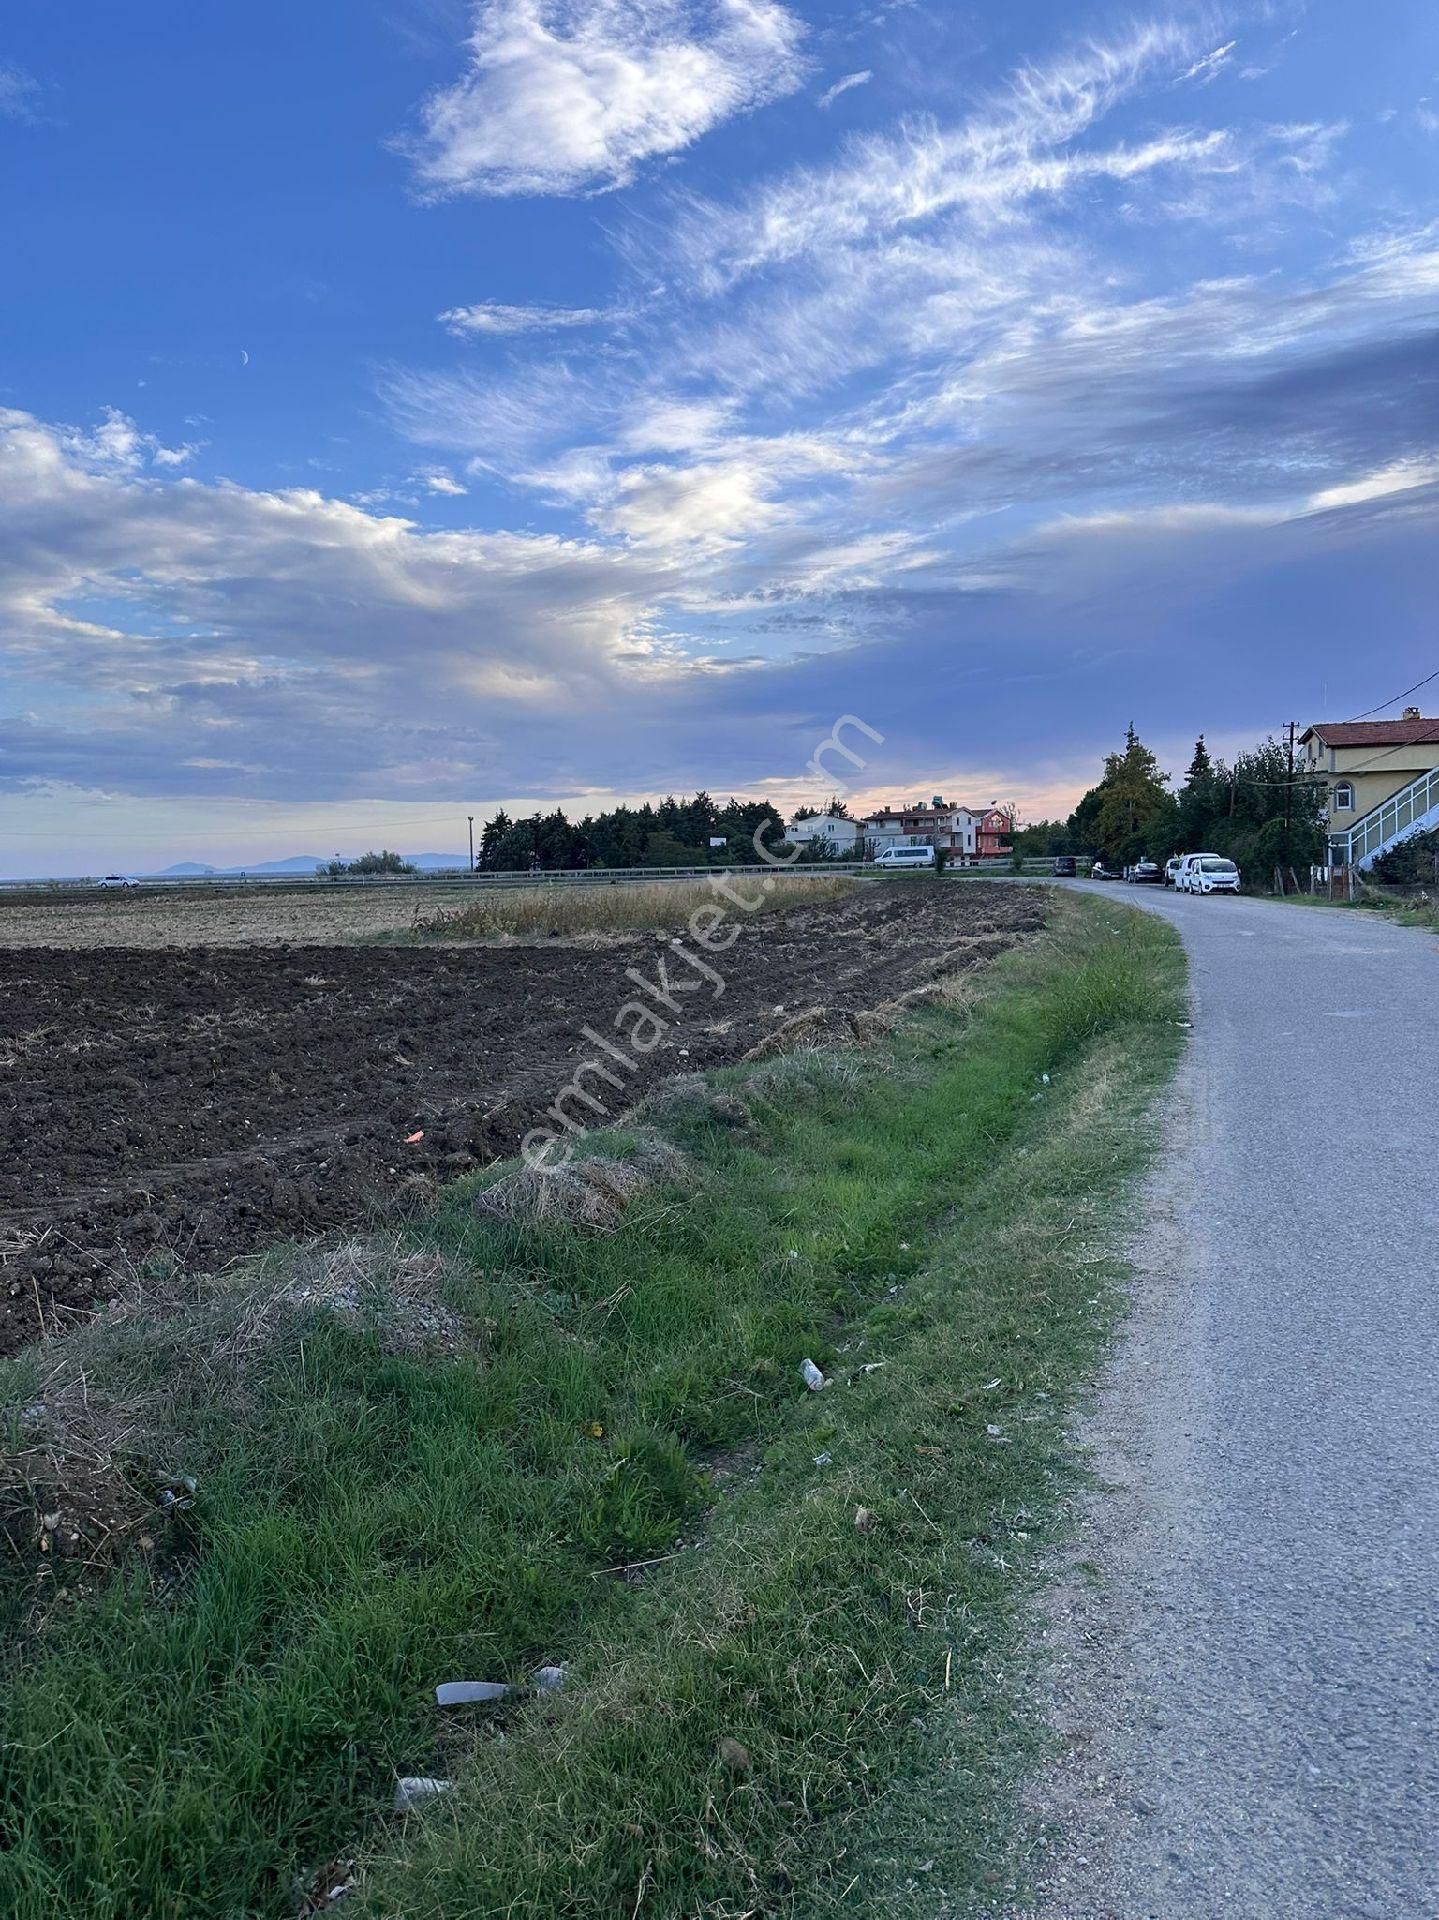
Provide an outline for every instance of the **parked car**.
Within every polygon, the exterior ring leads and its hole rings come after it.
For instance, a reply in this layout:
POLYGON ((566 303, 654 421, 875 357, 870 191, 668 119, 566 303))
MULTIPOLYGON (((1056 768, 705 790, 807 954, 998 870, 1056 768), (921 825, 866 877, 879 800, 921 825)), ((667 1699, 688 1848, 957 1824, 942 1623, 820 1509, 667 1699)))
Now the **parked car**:
POLYGON ((1218 892, 1238 893, 1240 886, 1240 872, 1235 863, 1221 856, 1208 853, 1185 855, 1181 864, 1176 884, 1179 891, 1207 894, 1218 892))
POLYGON ((1163 871, 1164 885, 1168 888, 1176 887, 1178 872, 1182 865, 1185 856, 1173 856, 1165 864, 1163 871))
POLYGON ((1056 877, 1076 877, 1077 867, 1075 856, 1062 855, 1054 857, 1053 864, 1053 872, 1056 877))
POLYGON ((1117 874, 1107 868, 1101 860, 1096 860, 1091 868, 1090 877, 1096 880, 1113 880, 1118 878, 1117 874))
POLYGON ((931 869, 936 866, 936 852, 932 845, 898 846, 885 848, 876 858, 873 864, 877 869, 896 870, 931 869))
POLYGON ((1163 884, 1164 871, 1156 862, 1149 860, 1142 860, 1129 868, 1126 873, 1126 879, 1131 884, 1163 884))
POLYGON ((99 879, 96 883, 97 888, 102 889, 131 888, 136 884, 132 878, 118 874, 109 874, 99 879))

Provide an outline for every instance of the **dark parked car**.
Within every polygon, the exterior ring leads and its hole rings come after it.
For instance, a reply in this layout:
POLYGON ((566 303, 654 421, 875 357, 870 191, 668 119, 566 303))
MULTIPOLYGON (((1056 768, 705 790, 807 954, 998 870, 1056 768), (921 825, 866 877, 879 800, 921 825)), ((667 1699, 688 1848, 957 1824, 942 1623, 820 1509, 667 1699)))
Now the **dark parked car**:
POLYGON ((1056 877, 1076 877, 1077 868, 1075 856, 1062 856, 1054 857, 1053 866, 1053 872, 1056 877))
POLYGON ((1119 877, 1116 873, 1105 866, 1102 860, 1096 860, 1091 869, 1090 878, 1097 880, 1114 880, 1119 877))
POLYGON ((1165 871, 1155 862, 1148 860, 1142 860, 1128 869, 1126 879, 1132 884, 1141 884, 1164 885, 1165 871))

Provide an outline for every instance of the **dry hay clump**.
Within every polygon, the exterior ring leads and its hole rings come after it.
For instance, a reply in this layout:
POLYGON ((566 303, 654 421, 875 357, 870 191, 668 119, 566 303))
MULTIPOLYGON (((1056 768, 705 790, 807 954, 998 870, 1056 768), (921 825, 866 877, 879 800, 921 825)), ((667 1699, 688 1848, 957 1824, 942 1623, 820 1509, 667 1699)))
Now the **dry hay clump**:
POLYGON ((11 1552, 24 1562, 37 1554, 36 1571, 43 1577, 56 1561, 75 1561, 82 1567, 106 1563, 127 1543, 137 1539, 146 1551, 153 1549, 164 1518, 159 1502, 165 1484, 124 1451, 123 1419, 118 1434, 107 1432, 106 1408, 97 1408, 96 1417, 73 1426, 53 1419, 47 1404, 37 1403, 20 1411, 21 1443, 0 1460, 0 1530, 11 1552))
POLYGON ((502 1173, 475 1194, 471 1207, 478 1216, 529 1225, 564 1225, 601 1232, 613 1231, 633 1201, 660 1185, 680 1178, 689 1164, 683 1154, 657 1135, 646 1133, 637 1139, 633 1151, 622 1156, 600 1153, 546 1165, 524 1165, 502 1173))
POLYGON ((749 1048, 742 1057, 742 1063, 753 1063, 798 1050, 814 1050, 822 1044, 833 1046, 852 1044, 859 1038, 859 1023, 856 1014, 823 1006, 812 1006, 791 1016, 749 1048))
POLYGON ((739 1095, 729 1090, 712 1086, 700 1072, 675 1075, 646 1099, 639 1110, 645 1120, 668 1125, 691 1126, 710 1122, 726 1128, 741 1129, 750 1126, 752 1117, 749 1108, 739 1095))
POLYGON ((836 1050, 808 1044, 798 1046, 756 1062, 746 1083, 754 1095, 766 1101, 801 1096, 806 1088, 817 1089, 822 1086, 846 1088, 859 1087, 870 1070, 862 1054, 855 1050, 836 1050))
POLYGON ((397 1236, 393 1241, 353 1240, 332 1247, 320 1246, 303 1250, 286 1263, 286 1284, 271 1298, 271 1309, 299 1311, 317 1309, 331 1314, 346 1325, 375 1332, 385 1352, 402 1353, 438 1348, 453 1350, 464 1343, 464 1322, 444 1302, 443 1295, 455 1270, 452 1262, 437 1252, 406 1249, 397 1236))
POLYGON ((37 1569, 68 1559, 84 1569, 105 1566, 129 1544, 148 1554, 163 1549, 165 1525, 187 1510, 194 1491, 176 1457, 186 1404, 243 1418, 252 1402, 252 1365, 305 1316, 320 1313, 375 1336, 386 1353, 453 1352, 468 1343, 468 1328, 442 1299, 456 1268, 442 1255, 409 1249, 396 1237, 309 1248, 287 1257, 278 1269, 255 1262, 221 1284, 147 1281, 136 1274, 93 1321, 32 1348, 20 1378, 38 1381, 31 1398, 2 1410, 14 1438, 0 1452, 0 1533, 23 1560, 38 1553, 37 1569))
POLYGON ((819 1005, 801 1011, 764 1036, 741 1057, 744 1063, 764 1062, 786 1054, 799 1052, 831 1054, 835 1049, 873 1046, 893 1030, 908 1007, 935 996, 936 987, 927 983, 873 1009, 837 1009, 819 1005))

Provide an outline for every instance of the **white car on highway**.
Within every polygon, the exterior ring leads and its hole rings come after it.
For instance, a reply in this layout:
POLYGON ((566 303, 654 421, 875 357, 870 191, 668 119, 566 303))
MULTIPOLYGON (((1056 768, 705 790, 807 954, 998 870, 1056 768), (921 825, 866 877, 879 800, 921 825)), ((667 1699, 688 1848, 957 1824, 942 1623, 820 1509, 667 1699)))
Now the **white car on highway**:
POLYGON ((1240 872, 1234 862, 1212 853, 1199 853, 1185 856, 1179 867, 1175 882, 1177 891, 1206 894, 1217 892, 1238 893, 1240 888, 1240 872))

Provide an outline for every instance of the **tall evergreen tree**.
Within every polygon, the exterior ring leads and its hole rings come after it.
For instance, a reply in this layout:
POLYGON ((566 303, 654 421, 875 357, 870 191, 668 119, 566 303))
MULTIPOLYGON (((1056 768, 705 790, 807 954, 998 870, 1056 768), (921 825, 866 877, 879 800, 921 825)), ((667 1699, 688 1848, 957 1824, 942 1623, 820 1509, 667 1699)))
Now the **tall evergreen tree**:
POLYGON ((1209 755, 1205 740, 1202 733, 1196 741, 1193 757, 1186 774, 1185 784, 1177 796, 1177 838, 1182 845, 1175 851, 1197 851, 1206 846, 1205 830, 1210 820, 1220 811, 1222 800, 1226 797, 1222 776, 1209 755))
POLYGON ((484 824, 481 835, 477 864, 481 870, 497 870, 496 850, 510 832, 513 822, 502 808, 493 818, 484 824))
POLYGON ((1144 746, 1131 723, 1127 731, 1124 752, 1107 756, 1093 823, 1101 852, 1119 864, 1130 864, 1153 849, 1158 852, 1173 832, 1175 802, 1165 790, 1170 775, 1160 772, 1156 756, 1144 746))

